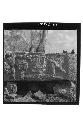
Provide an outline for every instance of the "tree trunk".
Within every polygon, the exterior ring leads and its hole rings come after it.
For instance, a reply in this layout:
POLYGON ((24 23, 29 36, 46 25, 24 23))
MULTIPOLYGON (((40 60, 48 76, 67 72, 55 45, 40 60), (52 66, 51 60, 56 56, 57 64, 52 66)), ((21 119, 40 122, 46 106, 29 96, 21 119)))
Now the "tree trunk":
POLYGON ((46 30, 43 30, 41 40, 40 38, 40 42, 36 50, 36 52, 41 52, 45 53, 45 45, 47 32, 46 30))

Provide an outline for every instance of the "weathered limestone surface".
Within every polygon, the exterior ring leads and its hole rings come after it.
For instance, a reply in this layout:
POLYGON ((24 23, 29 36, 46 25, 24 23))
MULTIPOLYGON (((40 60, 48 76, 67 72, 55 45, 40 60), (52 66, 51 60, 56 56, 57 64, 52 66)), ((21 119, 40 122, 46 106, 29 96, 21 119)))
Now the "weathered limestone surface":
POLYGON ((77 76, 77 59, 76 55, 72 54, 74 55, 66 54, 68 55, 62 54, 63 55, 57 54, 52 54, 36 53, 31 54, 29 53, 15 53, 15 62, 13 65, 13 61, 12 52, 11 54, 7 54, 5 57, 4 64, 4 80, 43 80, 54 79, 58 78, 62 79, 75 80, 76 82, 77 76))

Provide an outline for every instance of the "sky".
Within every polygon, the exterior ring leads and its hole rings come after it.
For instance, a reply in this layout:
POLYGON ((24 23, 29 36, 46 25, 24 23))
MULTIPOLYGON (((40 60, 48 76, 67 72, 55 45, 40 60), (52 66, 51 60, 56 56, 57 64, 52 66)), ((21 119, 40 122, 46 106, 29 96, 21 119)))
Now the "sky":
POLYGON ((46 43, 45 48, 45 52, 48 53, 58 53, 56 52, 62 53, 63 51, 64 50, 68 50, 66 51, 71 52, 72 49, 74 49, 77 54, 77 30, 48 30, 47 42, 46 43))

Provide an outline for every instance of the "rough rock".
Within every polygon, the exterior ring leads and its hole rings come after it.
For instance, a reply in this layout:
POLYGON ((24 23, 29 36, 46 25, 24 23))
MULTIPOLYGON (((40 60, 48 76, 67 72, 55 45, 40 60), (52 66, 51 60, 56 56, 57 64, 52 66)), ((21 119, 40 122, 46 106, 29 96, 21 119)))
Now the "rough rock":
POLYGON ((75 55, 70 56, 70 54, 66 55, 62 54, 56 55, 58 54, 50 54, 36 53, 32 54, 28 53, 20 53, 16 52, 15 55, 15 63, 13 63, 12 52, 10 56, 5 56, 4 65, 5 63, 4 70, 4 81, 5 79, 12 80, 10 79, 17 80, 33 80, 31 79, 35 80, 33 79, 45 80, 50 78, 55 79, 55 78, 66 79, 70 80, 77 81, 77 56, 75 55))

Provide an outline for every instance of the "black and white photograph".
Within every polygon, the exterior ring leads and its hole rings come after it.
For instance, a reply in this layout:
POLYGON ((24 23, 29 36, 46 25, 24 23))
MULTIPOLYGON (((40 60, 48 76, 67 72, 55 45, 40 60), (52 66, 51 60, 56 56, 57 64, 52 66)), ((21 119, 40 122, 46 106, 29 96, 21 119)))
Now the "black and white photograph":
POLYGON ((64 0, 30 0, 1 0, 0 3, 0 124, 3 125, 83 125, 83 64, 83 21, 83 0, 68 0, 70 1, 64 0))
POLYGON ((80 50, 81 24, 79 23, 62 23, 42 22, 38 23, 3 23, 3 77, 3 103, 6 104, 32 104, 57 105, 67 105, 65 104, 74 105, 79 104, 80 81, 80 50))

